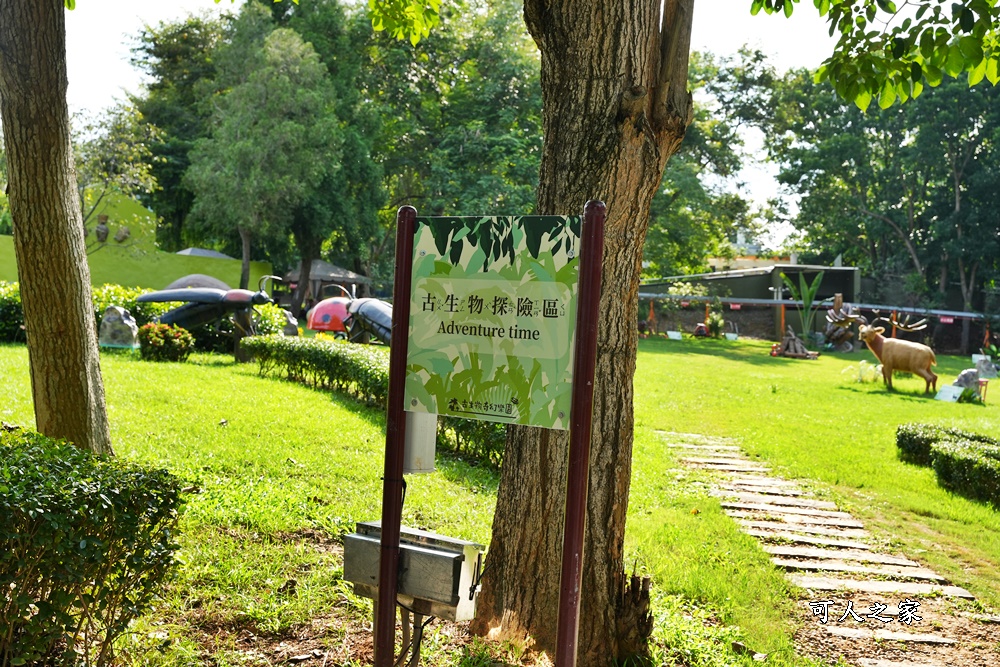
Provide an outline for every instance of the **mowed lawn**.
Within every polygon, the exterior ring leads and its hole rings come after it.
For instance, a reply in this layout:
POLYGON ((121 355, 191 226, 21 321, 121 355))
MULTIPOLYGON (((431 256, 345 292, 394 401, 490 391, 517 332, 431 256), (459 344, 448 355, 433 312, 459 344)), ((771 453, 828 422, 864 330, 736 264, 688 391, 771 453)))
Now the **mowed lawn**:
MULTIPOLYGON (((685 659, 688 665, 739 664, 724 640, 734 638, 770 655, 769 664, 803 665, 791 646, 792 592, 754 540, 741 534, 693 473, 684 471, 664 443, 663 431, 728 437, 786 477, 794 478, 863 519, 880 538, 975 593, 986 605, 1000 605, 1000 517, 994 509, 940 490, 931 470, 899 462, 893 435, 900 422, 924 421, 1000 435, 1000 407, 936 402, 922 395, 923 380, 900 379, 894 394, 875 384, 857 384, 848 368, 871 354, 825 355, 815 361, 770 358, 768 341, 641 340, 636 381, 636 440, 627 542, 631 565, 653 576, 660 659, 685 659), (703 617, 722 623, 700 634, 703 617)), ((135 657, 146 664, 199 664, 208 648, 216 665, 257 664, 248 635, 282 638, 312 627, 332 646, 347 639, 347 625, 370 623, 370 603, 355 597, 343 579, 338 537, 360 521, 379 519, 384 423, 382 412, 349 399, 274 379, 258 378, 255 365, 236 366, 226 357, 197 355, 187 364, 150 364, 117 353, 101 357, 114 440, 118 455, 166 467, 185 479, 192 491, 183 521, 181 566, 165 600, 136 635, 135 657)), ((498 475, 473 463, 446 455, 438 457, 438 472, 408 478, 404 523, 488 544, 498 475)), ((26 349, 22 346, 0 346, 0 420, 32 425, 26 349)), ((430 631, 425 664, 458 664, 465 652, 443 648, 455 642, 445 631, 430 631)), ((944 384, 969 364, 966 359, 942 357, 936 370, 944 384)))
MULTIPOLYGON (((785 585, 753 540, 739 533, 715 500, 697 486, 698 475, 680 473, 675 453, 665 447, 661 431, 731 437, 746 453, 767 463, 776 474, 791 478, 856 515, 890 548, 898 549, 973 592, 983 603, 994 608, 1000 605, 1000 513, 988 505, 960 497, 939 488, 932 470, 898 461, 894 433, 901 422, 928 422, 1000 436, 1000 406, 939 402, 923 395, 924 380, 910 376, 894 379, 895 393, 886 392, 881 383, 856 383, 858 362, 875 360, 869 351, 847 354, 825 354, 813 361, 769 357, 770 341, 641 340, 636 381, 636 437, 628 541, 658 583, 670 592, 684 594, 722 611, 724 622, 741 625, 757 650, 790 656, 787 634, 788 602, 785 585)), ((938 357, 938 385, 950 384, 961 370, 972 365, 967 357, 938 357)))

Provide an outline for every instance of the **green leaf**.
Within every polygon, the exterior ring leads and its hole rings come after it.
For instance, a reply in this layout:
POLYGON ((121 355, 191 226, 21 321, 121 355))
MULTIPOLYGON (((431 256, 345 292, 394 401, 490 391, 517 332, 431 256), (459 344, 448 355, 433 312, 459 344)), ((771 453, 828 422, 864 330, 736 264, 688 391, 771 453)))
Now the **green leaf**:
POLYGON ((786 18, 791 17, 793 10, 793 5, 792 0, 785 0, 783 10, 786 18))
POLYGON ((952 42, 949 46, 947 60, 945 66, 945 70, 951 77, 957 77, 965 68, 966 62, 963 56, 960 48, 958 42, 952 42))
POLYGON ((867 90, 863 90, 855 97, 854 102, 862 112, 865 112, 869 106, 872 100, 872 94, 867 90))
POLYGON ((973 36, 967 36, 959 38, 959 48, 961 53, 969 64, 978 65, 983 59, 983 52, 980 40, 973 36))
MULTIPOLYGON (((74 10, 76 5, 76 1, 74 0, 65 0, 65 8, 69 10, 74 10)), ((11 665, 12 664, 17 664, 12 661, 11 665)), ((215 1, 218 2, 218 0, 215 1)))
POLYGON ((932 87, 936 87, 941 84, 943 77, 942 71, 938 68, 927 63, 924 67, 924 73, 929 85, 932 87))
POLYGON ((883 109, 887 109, 893 105, 897 98, 895 87, 891 81, 887 80, 883 86, 879 96, 879 106, 883 109))
POLYGON ((970 87, 979 83, 985 78, 988 61, 984 59, 979 62, 980 63, 969 72, 968 82, 970 87))
POLYGON ((972 11, 966 7, 962 7, 959 18, 959 25, 962 30, 967 33, 972 32, 975 22, 975 17, 972 11))
POLYGON ((920 46, 920 52, 924 59, 929 59, 934 55, 935 45, 934 31, 931 29, 927 29, 921 34, 919 42, 920 46))
POLYGON ((753 0, 750 11, 752 16, 756 16, 760 11, 764 4, 763 0, 753 0))
POLYGON ((985 75, 991 84, 996 85, 1000 82, 1000 72, 998 72, 998 63, 1000 63, 997 58, 991 58, 986 61, 987 63, 986 71, 985 75))

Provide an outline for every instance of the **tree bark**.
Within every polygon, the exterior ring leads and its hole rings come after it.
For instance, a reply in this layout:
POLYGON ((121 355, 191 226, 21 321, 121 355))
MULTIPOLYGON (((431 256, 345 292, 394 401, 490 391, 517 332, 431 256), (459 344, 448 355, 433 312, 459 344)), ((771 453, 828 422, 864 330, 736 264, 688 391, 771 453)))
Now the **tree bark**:
POLYGON ((8 191, 14 230, 14 243, 27 338, 36 428, 47 436, 64 438, 82 448, 105 454, 113 454, 106 411, 80 206, 72 160, 68 109, 66 100, 65 13, 63 0, 5 0, 0 3, 0 108, 9 168, 8 191))
POLYGON ((241 272, 239 289, 249 290, 251 241, 252 233, 248 228, 240 226, 238 230, 241 241, 241 272))
MULTIPOLYGON (((686 87, 693 0, 666 0, 661 26, 660 0, 525 0, 525 20, 540 49, 544 139, 537 212, 541 214, 581 213, 587 199, 602 199, 608 204, 599 336, 578 659, 578 665, 606 665, 637 651, 632 624, 647 624, 648 614, 633 607, 648 604, 648 596, 624 594, 623 546, 632 457, 633 428, 632 385, 636 359, 639 273, 650 204, 669 156, 677 150, 691 118, 691 99, 686 87)), ((567 469, 567 439, 564 433, 514 426, 509 431, 490 547, 474 630, 495 636, 531 636, 539 649, 554 649, 567 469)))

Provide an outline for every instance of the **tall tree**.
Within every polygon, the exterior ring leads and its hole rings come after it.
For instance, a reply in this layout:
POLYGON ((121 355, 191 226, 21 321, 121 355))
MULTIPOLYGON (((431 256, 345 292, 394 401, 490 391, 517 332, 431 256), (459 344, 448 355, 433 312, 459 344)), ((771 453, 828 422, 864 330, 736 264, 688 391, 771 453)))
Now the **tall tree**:
POLYGON ((149 145, 158 140, 160 133, 156 127, 145 123, 140 112, 130 104, 119 103, 101 114, 100 119, 83 123, 77 132, 75 163, 79 195, 82 205, 82 219, 85 227, 108 196, 114 194, 130 197, 153 192, 159 188, 152 168, 156 161, 149 145))
POLYGON ((9 169, 7 187, 13 222, 14 242, 27 337, 36 427, 46 435, 69 440, 81 448, 108 454, 113 453, 106 411, 82 221, 74 171, 66 90, 65 18, 62 0, 32 0, 0 3, 0 114, 9 169), (61 317, 50 316, 55 308, 61 317))
POLYGON ((213 53, 223 38, 225 21, 189 16, 181 21, 145 28, 139 35, 138 44, 132 49, 132 63, 151 79, 143 94, 134 97, 132 102, 148 124, 157 128, 160 132, 149 145, 153 157, 148 168, 161 187, 144 195, 142 199, 161 219, 156 236, 161 248, 174 253, 184 247, 184 223, 193 203, 194 195, 184 184, 183 175, 190 163, 188 155, 196 140, 206 137, 209 131, 210 110, 199 104, 202 88, 215 78, 217 73, 213 53))
POLYGON ((744 122, 756 122, 759 106, 747 103, 767 88, 773 75, 762 54, 744 50, 736 60, 726 59, 719 63, 710 55, 692 54, 689 85, 695 93, 694 118, 677 153, 672 156, 665 169, 662 181, 652 201, 649 228, 643 252, 643 277, 652 278, 698 272, 707 269, 707 259, 731 253, 731 243, 739 232, 756 232, 750 205, 738 192, 731 192, 723 179, 731 181, 743 165, 743 141, 738 129, 744 122))
MULTIPOLYGON (((242 248, 241 288, 248 288, 252 241, 256 236, 287 235, 292 213, 338 164, 336 156, 340 141, 337 118, 332 114, 332 96, 326 69, 311 46, 303 42, 295 32, 284 28, 272 31, 265 39, 260 57, 249 60, 261 64, 236 80, 243 80, 216 98, 217 114, 211 138, 200 140, 191 154, 191 164, 185 178, 196 195, 192 213, 207 228, 224 235, 229 229, 238 231, 242 248)), ((254 12, 252 4, 245 7, 254 12)))
MULTIPOLYGON (((637 610, 628 608, 633 596, 621 594, 624 579, 622 557, 632 444, 632 381, 636 350, 637 292, 641 253, 651 202, 667 159, 679 148, 691 116, 691 101, 686 89, 693 0, 524 0, 524 19, 540 50, 544 140, 536 212, 561 214, 579 210, 586 199, 604 199, 608 207, 593 435, 587 523, 590 528, 584 566, 579 664, 603 666, 643 647, 632 643, 637 610)), ((532 635, 541 648, 552 649, 556 616, 566 464, 566 439, 555 433, 525 428, 510 428, 485 579, 475 625, 478 630, 532 635)), ((814 0, 841 35, 838 52, 823 72, 835 78, 843 96, 853 99, 880 93, 880 103, 889 106, 901 92, 911 95, 916 71, 912 67, 904 79, 895 69, 900 62, 912 63, 918 33, 908 42, 913 21, 883 33, 866 31, 868 20, 896 12, 891 0, 814 0), (848 69, 855 60, 865 63, 861 70, 848 69)), ((982 50, 995 33, 1000 10, 972 0, 978 11, 964 10, 943 19, 938 4, 924 1, 932 15, 916 22, 921 28, 941 22, 975 41, 981 50, 958 52, 959 71, 986 64, 982 50)), ((418 40, 436 16, 436 0, 375 0, 376 26, 418 40)), ((750 9, 792 13, 794 0, 751 0, 750 9)), ((931 50, 951 54, 947 42, 931 50)), ((997 52, 988 53, 995 70, 997 52)))

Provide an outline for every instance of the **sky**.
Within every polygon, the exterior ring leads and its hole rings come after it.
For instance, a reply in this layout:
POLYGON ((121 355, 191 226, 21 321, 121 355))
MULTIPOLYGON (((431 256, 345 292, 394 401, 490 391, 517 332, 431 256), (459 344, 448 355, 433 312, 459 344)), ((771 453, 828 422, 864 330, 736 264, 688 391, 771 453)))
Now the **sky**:
MULTIPOLYGON (((143 26, 180 18, 190 13, 217 14, 237 6, 226 0, 217 4, 211 0, 80 0, 75 10, 67 12, 68 99, 71 111, 93 115, 125 98, 127 92, 138 92, 143 82, 141 75, 130 63, 130 49, 143 26)), ((792 67, 816 68, 832 51, 835 42, 827 35, 827 27, 808 0, 799 3, 791 18, 761 13, 754 18, 749 14, 750 0, 695 0, 692 49, 723 55, 733 54, 744 44, 760 49, 769 55, 780 72, 792 67)), ((778 193, 772 170, 750 167, 740 176, 747 182, 751 198, 763 202, 778 193)), ((775 230, 776 235, 769 245, 774 245, 782 233, 775 230)))

